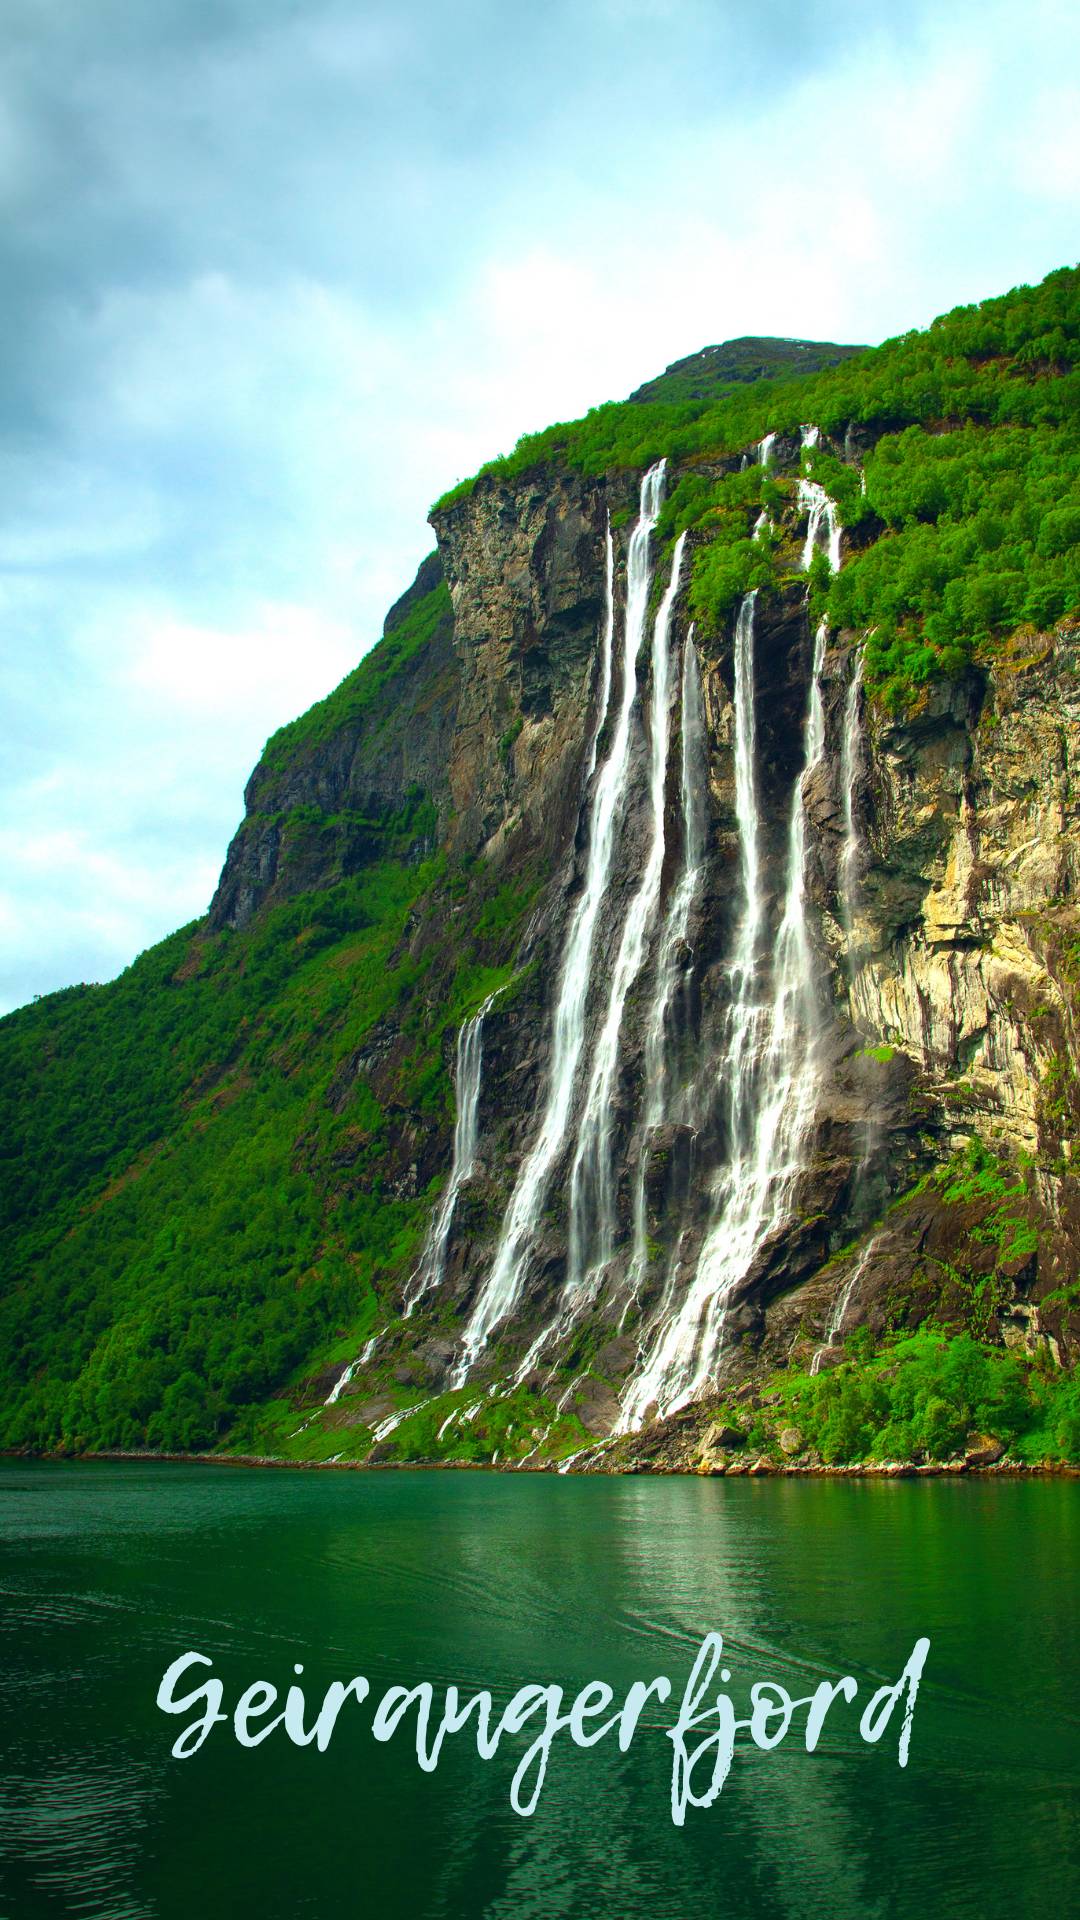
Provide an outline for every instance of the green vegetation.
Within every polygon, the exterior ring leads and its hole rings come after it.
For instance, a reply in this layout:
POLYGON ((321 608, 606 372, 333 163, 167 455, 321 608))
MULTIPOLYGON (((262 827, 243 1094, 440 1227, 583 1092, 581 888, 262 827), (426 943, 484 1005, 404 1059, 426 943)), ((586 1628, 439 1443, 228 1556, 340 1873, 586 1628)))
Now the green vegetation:
POLYGON ((387 1456, 399 1461, 486 1463, 495 1458, 505 1464, 517 1463, 532 1455, 555 1460, 589 1445, 592 1438, 574 1414, 560 1413, 554 1401, 520 1386, 508 1393, 489 1395, 478 1402, 476 1390, 467 1388, 444 1394, 421 1405, 396 1428, 385 1444, 387 1456))
POLYGON ((1080 606, 1080 269, 1061 269, 1036 286, 951 312, 929 326, 810 374, 730 385, 717 394, 707 381, 657 382, 643 391, 665 397, 602 405, 580 420, 532 435, 439 501, 437 511, 451 507, 486 476, 506 482, 539 465, 559 463, 593 474, 641 468, 665 455, 675 479, 660 531, 664 538, 691 527, 695 545, 690 601, 696 619, 714 632, 748 588, 766 586, 795 562, 794 548, 777 533, 754 542, 750 535, 762 506, 776 522, 792 507, 793 483, 755 468, 724 474, 716 466, 771 432, 790 433, 812 420, 841 445, 851 426, 873 443, 864 463, 865 495, 854 467, 823 443, 806 461, 806 470, 837 499, 844 528, 880 535, 850 552, 833 582, 822 557, 811 579, 815 618, 824 610, 834 627, 865 631, 867 689, 891 709, 909 705, 932 680, 958 674, 1023 622, 1045 629, 1080 606))
POLYGON ((866 351, 864 347, 773 337, 743 337, 701 350, 669 366, 665 372, 636 390, 629 398, 635 403, 662 401, 666 403, 713 401, 734 385, 768 379, 807 375, 866 351))
MULTIPOLYGON (((872 629, 866 647, 867 683, 893 705, 902 704, 910 690, 944 674, 959 673, 1000 634, 1026 623, 1046 629, 1080 603, 1080 397, 1073 395, 1073 412, 1056 423, 987 428, 967 425, 940 434, 915 426, 881 440, 866 463, 867 501, 887 530, 868 550, 855 556, 831 585, 827 605, 834 626, 872 629)), ((1071 389, 1069 379, 1046 383, 1071 389)))
POLYGON ((0 1309, 5 1444, 206 1446, 244 1403, 261 1397, 333 1327, 361 1313, 379 1271, 419 1229, 421 1209, 340 1192, 331 1211, 320 1174, 339 1122, 318 1098, 339 1055, 414 987, 416 969, 392 955, 407 909, 431 873, 385 865, 324 896, 299 900, 273 912, 247 940, 186 929, 139 959, 114 985, 52 996, 4 1021, 2 1036, 5 1159, 2 1168, 7 1274, 14 1279, 0 1309))
POLYGON ((1080 269, 1061 268, 1038 285, 950 312, 921 332, 910 332, 820 373, 735 386, 714 403, 606 403, 582 418, 521 438, 512 454, 492 461, 437 502, 436 512, 467 496, 482 477, 509 478, 554 461, 597 475, 617 468, 639 470, 665 455, 674 466, 732 455, 760 440, 767 431, 792 432, 812 420, 828 434, 842 433, 849 423, 896 432, 909 425, 939 426, 964 422, 1026 426, 1062 424, 1080 414, 1080 269))
POLYGON ((893 1338, 874 1353, 866 1329, 860 1329, 847 1341, 846 1358, 837 1366, 816 1375, 793 1373, 775 1377, 779 1411, 772 1412, 771 1425, 795 1423, 805 1449, 818 1453, 826 1463, 896 1460, 942 1461, 962 1455, 970 1435, 997 1439, 1018 1461, 1080 1460, 1080 1382, 1073 1376, 1042 1369, 1025 1356, 988 1346, 966 1335, 950 1336, 933 1328, 893 1338))
POLYGON ((452 960, 433 946, 417 957, 401 940, 410 916, 443 885, 441 858, 416 867, 385 858, 359 875, 269 911, 242 935, 187 927, 144 955, 113 984, 52 995, 0 1022, 0 1200, 6 1288, 0 1307, 0 1445, 199 1448, 251 1430, 254 1406, 371 1322, 380 1290, 406 1270, 427 1225, 431 1196, 396 1199, 383 1178, 405 1112, 445 1125, 453 1106, 442 1037, 510 975, 502 954, 512 946, 528 896, 476 887, 476 926, 463 928, 452 960), (381 1021, 399 1036, 377 1089, 363 1072, 342 1083, 342 1068, 381 1021))
POLYGON ((1027 1195, 1025 1180, 997 1159, 979 1140, 973 1140, 960 1158, 951 1165, 938 1170, 933 1177, 947 1205, 965 1205, 977 1201, 992 1202, 973 1232, 974 1239, 997 1248, 997 1265, 1008 1265, 1029 1259, 1037 1250, 1039 1240, 1023 1205, 1027 1195))
POLYGON ((384 636, 331 694, 271 736, 260 764, 265 771, 277 770, 302 751, 323 741, 377 707, 388 684, 412 659, 429 647, 441 623, 452 619, 451 595, 442 581, 410 607, 399 624, 384 636))

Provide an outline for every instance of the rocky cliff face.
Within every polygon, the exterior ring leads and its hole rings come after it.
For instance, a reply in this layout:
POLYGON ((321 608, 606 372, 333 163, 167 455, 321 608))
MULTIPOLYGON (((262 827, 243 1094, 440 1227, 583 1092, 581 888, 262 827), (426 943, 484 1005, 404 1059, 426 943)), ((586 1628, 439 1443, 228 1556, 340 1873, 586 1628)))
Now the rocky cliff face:
POLYGON ((856 958, 847 995, 855 1027, 883 1048, 896 1047, 910 1064, 924 1148, 938 1162, 976 1138, 1019 1170, 1010 1237, 987 1232, 986 1207, 934 1205, 932 1186, 892 1215, 860 1291, 858 1308, 873 1320, 903 1297, 914 1315, 935 1299, 962 1320, 980 1287, 982 1324, 1007 1342, 1045 1343, 1059 1360, 1075 1358, 1078 1323, 1060 1296, 1077 1272, 1080 1232, 1071 1159, 1077 1120, 1077 810, 1072 771, 1080 743, 1080 702, 1074 629, 1049 635, 1020 634, 982 674, 936 689, 903 724, 872 713, 863 806, 869 852, 858 915, 850 940, 856 958))
MULTIPOLYGON (((515 940, 512 978, 484 1015, 473 1150, 430 1289, 380 1333, 378 1361, 353 1368, 332 1417, 373 1421, 376 1370, 431 1392, 473 1381, 480 1392, 509 1379, 553 1394, 599 1437, 619 1428, 658 1330, 693 1290, 736 1130, 723 1077, 741 992, 732 970, 746 880, 735 620, 695 643, 705 733, 699 776, 707 848, 680 933, 662 1037, 671 1089, 665 1108, 649 1112, 651 984, 685 856, 685 709, 680 723, 675 681, 661 722, 648 647, 667 559, 654 568, 612 857, 582 987, 582 1045, 570 1115, 588 1104, 619 969, 656 835, 656 727, 671 728, 662 784, 662 867, 638 969, 629 977, 600 1124, 613 1185, 604 1220, 584 1211, 588 1232, 614 1235, 600 1266, 572 1276, 575 1193, 585 1180, 581 1126, 554 1145, 509 1308, 472 1353, 461 1339, 498 1266, 549 1104, 560 1043, 556 1006, 589 877, 600 787, 616 731, 619 662, 604 664, 604 624, 625 628, 636 482, 541 469, 511 481, 489 480, 434 518, 440 553, 413 595, 448 589, 453 613, 440 615, 427 648, 403 664, 378 710, 257 770, 213 910, 216 924, 240 925, 262 903, 325 880, 366 856, 354 822, 304 839, 289 823, 305 807, 382 822, 420 792, 433 805, 438 843, 485 881, 532 888, 533 905, 515 940), (615 526, 610 604, 606 603, 605 549, 608 515, 615 526)), ((691 1413, 663 1423, 663 1399, 640 1405, 632 1447, 691 1454, 716 1392, 779 1362, 832 1364, 851 1326, 917 1326, 926 1316, 1065 1361, 1075 1354, 1076 1320, 1067 1289, 1080 1256, 1080 1217, 1069 1172, 1077 1111, 1078 833, 1071 774, 1080 754, 1080 694, 1073 631, 1023 637, 982 668, 931 689, 903 718, 873 708, 854 685, 860 635, 828 634, 816 658, 805 584, 790 568, 754 608, 754 701, 758 876, 768 944, 761 978, 775 980, 790 906, 793 797, 803 792, 805 914, 816 1067, 789 1183, 723 1300, 722 1328, 697 1371, 691 1413), (975 1141, 1013 1169, 1012 1185, 955 1172, 975 1141), (816 676, 824 747, 802 779, 816 676)), ((428 1122, 402 1125, 412 1186, 451 1165, 452 1141, 428 1122)), ((382 1095, 402 1044, 391 1029, 350 1066, 339 1099, 359 1077, 382 1095)), ((806 537, 808 506, 792 497, 780 535, 792 562, 806 537)), ((441 899, 411 929, 416 952, 448 938, 441 899)), ((673 600, 672 655, 685 642, 690 551, 673 600)), ((798 469, 794 441, 774 450, 779 471, 798 469)), ((861 447, 851 434, 832 451, 857 464, 861 447)))
POLYGON ((563 852, 577 822, 585 735, 594 695, 598 632, 603 609, 605 497, 604 487, 569 473, 533 476, 519 484, 482 483, 469 500, 433 518, 453 606, 458 669, 456 724, 447 764, 454 811, 451 844, 459 854, 475 853, 498 866, 526 861, 533 853, 547 862, 563 852))

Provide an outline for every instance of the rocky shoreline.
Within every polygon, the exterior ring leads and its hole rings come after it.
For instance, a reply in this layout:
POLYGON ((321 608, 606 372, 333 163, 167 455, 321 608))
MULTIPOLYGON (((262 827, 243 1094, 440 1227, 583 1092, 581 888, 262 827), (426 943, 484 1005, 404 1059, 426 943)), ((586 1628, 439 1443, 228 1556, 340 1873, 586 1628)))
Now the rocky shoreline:
POLYGON ((748 1460, 675 1464, 652 1458, 637 1458, 615 1464, 594 1458, 593 1448, 563 1461, 543 1462, 523 1467, 482 1461, 306 1460, 270 1455, 162 1452, 114 1449, 75 1455, 7 1449, 0 1457, 10 1460, 41 1460, 56 1463, 123 1462, 141 1464, 215 1465, 223 1467, 376 1472, 391 1471, 487 1471, 499 1473, 610 1474, 734 1478, 935 1478, 940 1477, 1071 1478, 1080 1476, 1080 1464, 1060 1461, 1026 1463, 1004 1458, 990 1461, 961 1458, 934 1462, 778 1463, 761 1456, 748 1460))

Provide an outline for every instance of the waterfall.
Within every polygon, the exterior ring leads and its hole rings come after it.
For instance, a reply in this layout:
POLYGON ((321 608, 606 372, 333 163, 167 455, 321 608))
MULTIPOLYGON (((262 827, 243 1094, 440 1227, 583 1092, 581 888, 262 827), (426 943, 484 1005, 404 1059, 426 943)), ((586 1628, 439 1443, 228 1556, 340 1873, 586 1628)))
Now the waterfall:
POLYGON ((858 785, 863 773, 861 706, 863 655, 859 651, 855 656, 846 692, 841 745, 840 770, 844 835, 839 864, 839 891, 842 922, 846 936, 849 975, 853 976, 855 969, 854 924, 859 902, 862 850, 855 810, 858 785))
POLYGON ((672 1071, 668 1057, 668 1026, 680 980, 680 956, 688 940, 691 914, 705 874, 707 835, 705 798, 708 774, 708 748, 700 671, 692 622, 682 648, 680 732, 680 809, 683 837, 682 869, 666 913, 658 951, 656 985, 646 1032, 645 1057, 646 1087, 646 1126, 658 1124, 668 1110, 672 1071))
POLYGON ((676 541, 669 581, 654 621, 651 664, 650 753, 650 846, 638 886, 627 908, 582 1111, 571 1175, 566 1293, 569 1304, 592 1290, 614 1254, 616 1225, 612 1113, 626 1000, 644 964, 653 922, 659 902, 665 851, 665 812, 671 688, 670 630, 674 603, 678 591, 685 534, 676 541))
POLYGON ((881 1236, 876 1233, 866 1245, 855 1264, 850 1275, 835 1304, 826 1328, 825 1341, 813 1354, 809 1371, 812 1376, 820 1371, 822 1359, 825 1352, 836 1345, 848 1310, 859 1284, 869 1265, 872 1254, 881 1236))
POLYGON ((681 980, 682 955, 687 945, 691 914, 705 873, 707 746, 700 672, 691 623, 683 644, 680 677, 680 808, 683 836, 682 867, 665 915, 657 953, 655 985, 646 1028, 644 1058, 645 1082, 640 1148, 634 1195, 634 1237, 628 1286, 633 1297, 648 1265, 646 1213, 647 1152, 650 1133, 669 1116, 674 1077, 669 1056, 671 1016, 681 980))
POLYGON ((368 1340, 358 1356, 345 1367, 323 1404, 327 1406, 336 1405, 344 1388, 348 1385, 360 1367, 366 1364, 373 1354, 379 1338, 377 1333, 368 1340))
MULTIPOLYGON (((741 602, 735 626, 734 669, 736 818, 738 823, 741 908, 729 970, 730 996, 725 1049, 720 1068, 720 1083, 726 1094, 731 1157, 736 1156, 738 1139, 745 1134, 748 1079, 745 1068, 756 1018, 752 995, 764 911, 760 883, 753 655, 756 594, 751 592, 741 602)), ((620 1423, 630 1429, 640 1424, 650 1404, 664 1395, 670 1382, 679 1387, 692 1366, 706 1295, 695 1279, 678 1314, 668 1316, 676 1275, 673 1265, 658 1316, 660 1332, 642 1370, 631 1385, 620 1423)))
POLYGON ((461 1026, 457 1038, 455 1070, 456 1112, 451 1173, 428 1230, 419 1263, 405 1290, 404 1315, 408 1317, 424 1294, 442 1283, 454 1214, 461 1186, 473 1175, 478 1138, 478 1117, 482 1064, 482 1037, 485 1018, 501 988, 488 996, 476 1014, 461 1026))
POLYGON ((771 458, 771 452, 777 436, 775 432, 765 434, 758 447, 758 461, 761 466, 767 466, 771 458))
MULTIPOLYGON (((822 527, 826 530, 826 548, 831 571, 838 572, 840 564, 841 528, 836 504, 821 485, 807 477, 800 477, 797 487, 798 506, 808 514, 808 526, 802 554, 802 566, 804 571, 808 569, 819 541, 822 527)), ((802 445, 804 453, 810 451, 819 444, 820 430, 815 426, 804 426, 802 430, 802 445)))
MULTIPOLYGON (((865 868, 865 851, 856 816, 857 791, 866 771, 863 743, 862 698, 864 656, 861 651, 854 653, 845 699, 840 758, 840 779, 844 835, 838 863, 838 889, 840 917, 845 937, 845 956, 850 1014, 854 1024, 856 991, 865 948, 856 928, 862 901, 862 881, 865 868)), ((863 1224, 880 1203, 880 1193, 875 1197, 869 1177, 880 1139, 882 1114, 871 1099, 859 1127, 851 1182, 850 1207, 863 1224)))
MULTIPOLYGON (((759 857, 760 821, 756 782, 753 639, 755 595, 747 595, 740 606, 735 635, 735 786, 740 855, 741 908, 729 971, 729 1003, 719 1082, 725 1100, 726 1158, 714 1188, 711 1219, 694 1274, 679 1307, 672 1311, 676 1273, 670 1272, 651 1347, 625 1395, 619 1425, 624 1432, 640 1426, 654 1404, 665 1417, 698 1396, 707 1385, 723 1342, 725 1317, 734 1290, 745 1277, 759 1248, 784 1224, 804 1161, 817 1093, 820 1020, 806 910, 806 775, 824 756, 825 730, 821 683, 828 626, 822 620, 816 632, 804 732, 804 768, 794 787, 789 820, 783 914, 774 946, 771 1001, 762 1006, 754 996, 765 921, 759 857)), ((803 556, 807 566, 823 523, 839 565, 839 523, 834 504, 814 482, 800 481, 800 503, 810 506, 812 527, 803 556)))
POLYGON ((826 547, 831 569, 834 573, 839 569, 841 530, 835 503, 818 483, 801 477, 798 482, 798 503, 808 514, 808 525, 802 556, 802 567, 808 569, 819 540, 822 527, 826 530, 826 547))
POLYGON ((605 538, 605 613, 601 644, 601 668, 597 704, 597 719, 591 735, 586 765, 584 784, 586 793, 595 771, 600 737, 606 717, 610 700, 614 626, 614 548, 610 518, 608 513, 605 538))
MULTIPOLYGON (((665 463, 662 459, 646 473, 641 483, 639 516, 628 546, 626 602, 620 700, 608 754, 587 800, 589 832, 585 882, 571 915, 557 988, 546 1099, 537 1136, 521 1164, 504 1218, 495 1259, 467 1322, 454 1383, 460 1386, 495 1326, 514 1309, 524 1284, 554 1166, 565 1146, 585 1037, 586 1006, 598 919, 611 875, 617 829, 622 817, 630 771, 631 715, 637 691, 637 659, 645 627, 650 581, 650 541, 662 503, 665 463)), ((608 532, 607 597, 600 701, 587 764, 587 774, 595 773, 599 739, 610 703, 614 613, 612 542, 608 532)))

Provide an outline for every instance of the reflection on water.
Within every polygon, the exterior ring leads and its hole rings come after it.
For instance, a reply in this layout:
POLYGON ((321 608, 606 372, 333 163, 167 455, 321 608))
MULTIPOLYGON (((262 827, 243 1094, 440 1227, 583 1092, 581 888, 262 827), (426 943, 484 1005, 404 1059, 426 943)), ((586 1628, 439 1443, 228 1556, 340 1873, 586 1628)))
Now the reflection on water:
POLYGON ((482 1473, 312 1474, 107 1465, 0 1467, 4 1765, 0 1794, 0 1909, 6 1916, 75 1915, 108 1919, 373 1914, 380 1920, 803 1920, 803 1916, 967 1916, 977 1920, 1069 1908, 1077 1866, 1078 1651, 1071 1605, 1076 1563, 1076 1492, 1069 1482, 915 1483, 518 1478, 482 1473), (812 1757, 792 1737, 772 1754, 740 1749, 719 1802, 675 1829, 669 1816, 672 1709, 651 1702, 629 1754, 556 1742, 536 1816, 523 1821, 509 1808, 509 1781, 524 1741, 484 1764, 461 1736, 448 1742, 434 1776, 417 1770, 406 1729, 387 1747, 372 1743, 370 1706, 343 1712, 326 1754, 276 1738, 249 1752, 220 1726, 190 1762, 168 1758, 181 1725, 156 1712, 153 1695, 166 1664, 190 1647, 212 1656, 229 1704, 256 1678, 286 1687, 299 1660, 309 1703, 333 1680, 366 1673, 375 1695, 392 1682, 488 1687, 499 1706, 523 1683, 609 1681, 618 1702, 632 1681, 668 1673, 678 1696, 704 1633, 722 1630, 740 1712, 751 1681, 776 1677, 795 1695, 850 1671, 861 1696, 897 1676, 918 1634, 932 1640, 907 1771, 897 1769, 895 1738, 869 1748, 857 1738, 858 1707, 837 1709, 812 1757))

